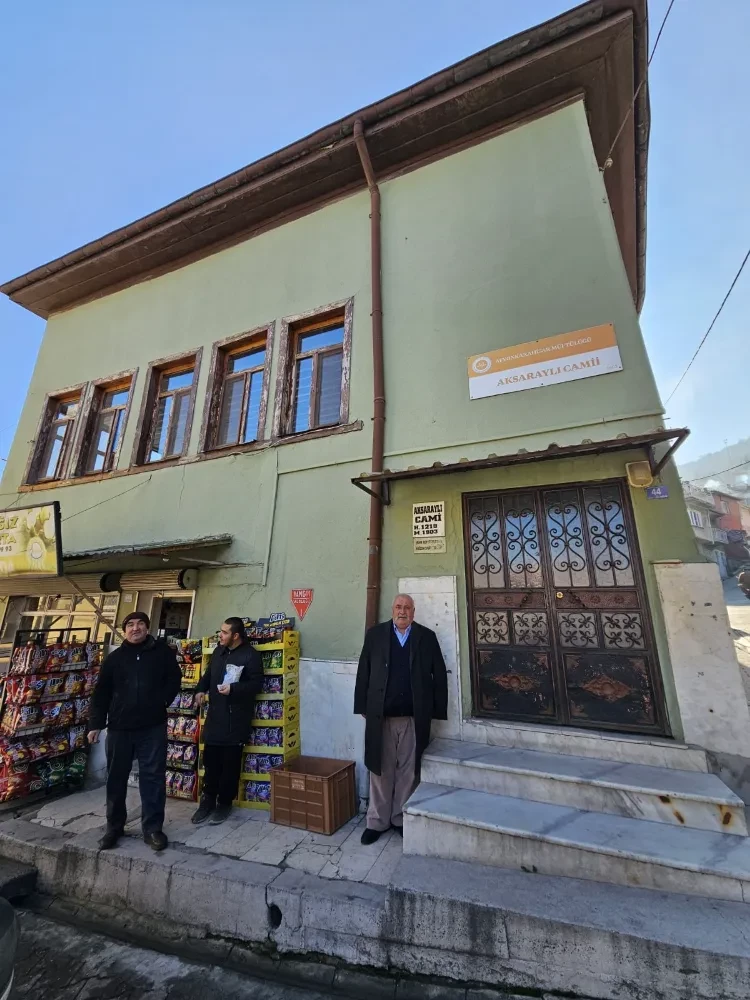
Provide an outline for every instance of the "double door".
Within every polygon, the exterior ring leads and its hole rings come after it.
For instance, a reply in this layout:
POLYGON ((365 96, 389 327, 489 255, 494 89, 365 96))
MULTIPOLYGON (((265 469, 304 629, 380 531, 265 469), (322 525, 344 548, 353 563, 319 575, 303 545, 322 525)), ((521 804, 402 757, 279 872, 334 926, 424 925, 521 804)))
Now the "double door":
POLYGON ((661 682, 627 488, 620 480, 567 486, 465 495, 464 515, 474 715, 603 729, 664 734, 668 731, 661 682))

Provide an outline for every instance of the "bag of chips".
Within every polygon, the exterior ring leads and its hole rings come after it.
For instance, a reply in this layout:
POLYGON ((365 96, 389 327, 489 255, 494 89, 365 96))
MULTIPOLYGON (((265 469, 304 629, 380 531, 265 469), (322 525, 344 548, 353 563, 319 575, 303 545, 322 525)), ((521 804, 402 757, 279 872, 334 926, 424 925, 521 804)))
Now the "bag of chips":
POLYGON ((84 694, 86 687, 86 674, 76 672, 74 673, 69 673, 65 678, 64 692, 67 697, 79 697, 84 694))
POLYGON ((62 675, 51 675, 46 680, 44 691, 45 698, 52 698, 61 695, 65 687, 66 678, 62 675))
POLYGON ((71 751, 85 748, 87 744, 87 740, 86 727, 82 725, 71 727, 68 733, 69 748, 71 751))

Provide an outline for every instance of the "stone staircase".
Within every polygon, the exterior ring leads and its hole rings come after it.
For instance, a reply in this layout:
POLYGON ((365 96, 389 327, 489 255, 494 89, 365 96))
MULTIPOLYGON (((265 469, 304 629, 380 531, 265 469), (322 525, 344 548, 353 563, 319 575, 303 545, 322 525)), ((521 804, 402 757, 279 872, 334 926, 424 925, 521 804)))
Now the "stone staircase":
POLYGON ((667 767, 661 742, 653 744, 658 765, 648 763, 650 742, 624 739, 600 740, 600 757, 446 740, 434 740, 423 757, 422 781, 405 808, 404 853, 464 861, 542 874, 573 877, 750 903, 750 848, 744 803, 716 775, 708 773, 705 755, 694 749, 673 744, 667 767))

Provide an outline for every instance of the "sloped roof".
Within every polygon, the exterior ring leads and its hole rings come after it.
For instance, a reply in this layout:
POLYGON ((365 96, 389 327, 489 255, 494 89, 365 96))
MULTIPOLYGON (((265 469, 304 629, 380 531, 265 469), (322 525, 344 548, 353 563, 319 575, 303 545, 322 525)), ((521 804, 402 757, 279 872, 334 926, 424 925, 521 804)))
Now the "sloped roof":
POLYGON ((115 231, 0 286, 13 301, 43 317, 172 270, 365 186, 352 134, 355 120, 362 120, 377 178, 392 176, 578 96, 584 98, 597 160, 602 166, 621 125, 627 120, 604 175, 623 257, 638 309, 644 297, 646 167, 650 116, 647 84, 634 94, 647 71, 647 0, 592 0, 545 23, 496 44, 416 84, 329 125, 300 140, 115 231))

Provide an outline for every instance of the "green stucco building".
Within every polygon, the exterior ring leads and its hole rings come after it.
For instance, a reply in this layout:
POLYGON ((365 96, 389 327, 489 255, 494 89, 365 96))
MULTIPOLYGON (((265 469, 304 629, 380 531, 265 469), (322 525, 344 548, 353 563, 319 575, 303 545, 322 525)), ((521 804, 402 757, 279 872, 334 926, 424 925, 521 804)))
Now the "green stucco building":
MULTIPOLYGON (((155 628, 205 636, 229 616, 292 612, 291 589, 313 588, 314 600, 302 624, 303 751, 339 756, 360 754, 361 730, 351 713, 353 674, 365 623, 370 508, 375 503, 382 527, 379 618, 386 618, 397 590, 413 592, 419 620, 437 629, 451 670, 451 716, 442 735, 493 743, 536 740, 559 749, 566 734, 639 734, 646 746, 697 744, 713 752, 750 757, 747 711, 734 703, 734 687, 701 680, 679 645, 685 611, 674 592, 683 571, 715 572, 698 554, 674 465, 663 457, 682 434, 666 425, 637 316, 644 293, 645 183, 649 121, 647 89, 636 90, 646 66, 641 5, 609 2, 510 39, 2 287, 13 300, 48 319, 46 331, 1 486, 19 508, 55 500, 61 505, 65 573, 95 600, 111 623, 138 605, 152 612, 155 628), (373 464, 375 282, 371 263, 379 193, 385 431, 383 461, 373 464), (429 542, 415 540, 414 504, 442 509, 439 534, 429 542), (627 481, 630 473, 667 488, 659 499, 627 481), (483 398, 471 398, 470 379, 499 375, 483 398), (377 187, 366 186, 358 121, 377 187), (613 369, 597 372, 601 331, 613 369)), ((97 626, 66 581, 23 581, 1 579, 7 641, 20 628, 97 626)))

